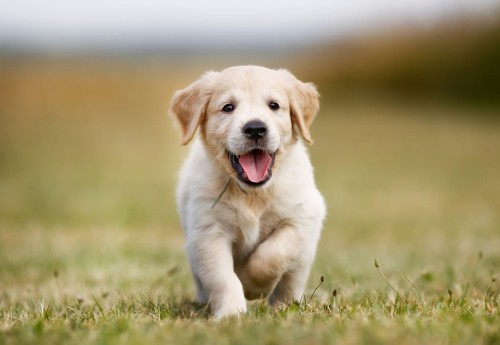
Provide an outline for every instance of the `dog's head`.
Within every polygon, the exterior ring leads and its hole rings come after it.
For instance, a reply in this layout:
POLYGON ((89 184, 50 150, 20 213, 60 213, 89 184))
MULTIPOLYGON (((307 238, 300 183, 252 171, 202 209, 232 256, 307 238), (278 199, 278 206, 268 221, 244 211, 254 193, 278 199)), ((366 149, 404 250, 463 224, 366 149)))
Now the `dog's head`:
POLYGON ((309 128, 319 109, 318 92, 313 84, 300 82, 289 72, 283 69, 273 70, 256 66, 239 66, 226 69, 221 72, 209 72, 187 87, 175 93, 171 104, 170 113, 178 122, 182 135, 182 144, 186 145, 191 141, 198 126, 201 138, 207 150, 226 172, 237 177, 243 186, 262 186, 271 179, 273 170, 278 167, 275 163, 300 136, 307 142, 312 142, 310 135, 309 128))

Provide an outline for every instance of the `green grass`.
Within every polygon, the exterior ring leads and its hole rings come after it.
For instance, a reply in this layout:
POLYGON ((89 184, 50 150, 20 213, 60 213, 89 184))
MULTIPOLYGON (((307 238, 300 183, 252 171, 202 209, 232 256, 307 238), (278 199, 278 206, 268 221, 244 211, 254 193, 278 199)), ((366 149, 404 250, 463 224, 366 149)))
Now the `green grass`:
POLYGON ((500 263, 500 122, 491 117, 435 105, 404 105, 393 103, 351 103, 325 104, 312 132, 316 143, 310 148, 319 186, 329 205, 329 214, 304 300, 274 311, 260 301, 249 303, 250 311, 239 319, 228 319, 218 323, 210 320, 208 307, 193 304, 194 291, 175 208, 174 193, 177 171, 187 150, 178 146, 178 137, 164 114, 172 86, 164 86, 164 97, 160 99, 159 82, 141 82, 137 88, 144 87, 150 98, 138 93, 139 99, 125 99, 125 103, 91 107, 78 99, 69 106, 54 102, 38 113, 37 101, 0 108, 0 344, 137 344, 141 343, 250 344, 362 344, 500 344, 499 289, 497 278, 500 263), (326 278, 313 295, 322 275, 326 278))

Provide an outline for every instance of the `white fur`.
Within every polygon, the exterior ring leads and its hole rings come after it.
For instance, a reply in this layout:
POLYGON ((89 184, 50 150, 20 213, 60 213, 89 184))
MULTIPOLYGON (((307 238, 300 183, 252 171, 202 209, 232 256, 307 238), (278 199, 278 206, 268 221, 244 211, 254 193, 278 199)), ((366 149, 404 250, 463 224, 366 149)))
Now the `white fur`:
POLYGON ((181 171, 177 194, 178 206, 186 240, 186 247, 196 287, 198 303, 210 303, 212 312, 217 319, 247 311, 245 297, 252 299, 266 296, 271 304, 286 303, 302 298, 311 266, 313 262, 326 210, 323 198, 316 187, 307 151, 299 136, 310 142, 308 129, 319 107, 318 95, 314 86, 299 81, 285 70, 274 70, 253 66, 239 66, 218 72, 210 72, 185 89, 178 91, 172 100, 171 113, 179 122, 184 145, 190 141, 198 126, 201 135, 193 141, 190 153, 181 171), (261 148, 271 152, 278 151, 270 180, 261 187, 252 187, 238 180, 225 154, 226 150, 241 155, 251 145, 242 133, 242 125, 256 118, 268 126, 268 139, 261 148), (229 101, 237 103, 235 111, 230 115, 220 111, 223 105, 229 101), (278 111, 269 109, 270 98, 281 105, 278 111), (214 201, 228 182, 228 189, 213 208, 214 201))

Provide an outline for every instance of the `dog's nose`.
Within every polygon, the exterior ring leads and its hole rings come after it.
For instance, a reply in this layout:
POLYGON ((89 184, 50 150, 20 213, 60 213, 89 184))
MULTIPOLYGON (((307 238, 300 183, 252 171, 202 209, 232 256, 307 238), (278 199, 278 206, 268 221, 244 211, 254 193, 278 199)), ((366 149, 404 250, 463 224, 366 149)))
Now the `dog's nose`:
POLYGON ((267 133, 267 127, 262 121, 256 120, 255 120, 247 122, 243 128, 243 132, 246 136, 247 138, 252 139, 261 139, 265 137, 267 133))

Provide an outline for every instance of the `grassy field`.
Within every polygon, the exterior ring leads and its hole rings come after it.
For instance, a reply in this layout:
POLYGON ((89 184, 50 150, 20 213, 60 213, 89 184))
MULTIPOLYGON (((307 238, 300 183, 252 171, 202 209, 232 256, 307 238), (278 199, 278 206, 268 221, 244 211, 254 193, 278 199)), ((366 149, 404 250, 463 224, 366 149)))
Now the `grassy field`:
POLYGON ((178 146, 179 137, 165 115, 171 93, 191 79, 191 75, 154 67, 139 70, 125 66, 72 68, 57 65, 27 66, 11 65, 0 69, 0 318, 0 344, 188 344, 378 344, 500 344, 499 288, 500 240, 500 122, 493 116, 484 116, 480 111, 428 104, 407 104, 360 99, 345 100, 323 96, 324 106, 313 128, 314 145, 310 149, 320 189, 328 202, 329 213, 305 298, 295 305, 273 311, 259 301, 251 303, 249 312, 241 318, 214 323, 206 307, 193 304, 194 292, 174 204, 174 193, 177 171, 187 150, 178 146), (314 293, 323 274, 325 280, 314 293))

